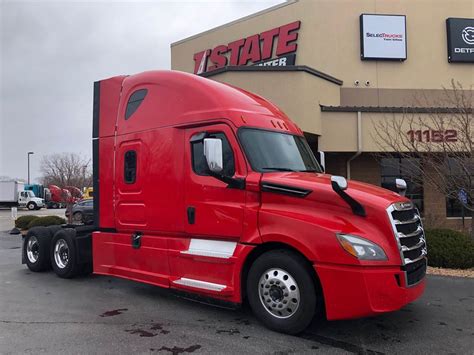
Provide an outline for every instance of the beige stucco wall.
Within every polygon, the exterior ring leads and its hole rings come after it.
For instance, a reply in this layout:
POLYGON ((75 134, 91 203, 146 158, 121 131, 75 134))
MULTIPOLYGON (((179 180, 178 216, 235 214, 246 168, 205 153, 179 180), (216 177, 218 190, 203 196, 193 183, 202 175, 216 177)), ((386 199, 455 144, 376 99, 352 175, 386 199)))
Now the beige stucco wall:
POLYGON ((339 105, 339 86, 315 76, 304 72, 226 72, 212 77, 215 80, 227 83, 242 88, 260 95, 268 99, 279 106, 303 131, 319 134, 322 134, 321 121, 321 111, 319 105, 322 103, 333 105, 339 105))
MULTIPOLYGON (((474 66, 470 64, 449 64, 447 60, 446 18, 453 17, 474 18, 474 0, 302 0, 229 25, 223 26, 186 41, 179 42, 171 46, 172 69, 192 72, 194 67, 193 54, 206 49, 264 31, 297 20, 302 22, 299 32, 296 64, 307 65, 343 80, 345 87, 354 87, 354 80, 371 82, 369 88, 416 89, 438 89, 449 84, 451 79, 459 80, 465 88, 474 83, 474 66), (360 61, 359 17, 360 13, 401 14, 407 15, 407 27, 408 59, 404 62, 360 61)), ((357 89, 364 90, 365 84, 357 89)), ((249 77, 255 73, 246 73, 249 77)))
MULTIPOLYGON (((444 147, 441 143, 419 143, 417 147, 418 151, 441 151, 449 149, 456 151, 463 151, 462 141, 466 142, 466 129, 460 127, 463 121, 459 119, 446 119, 445 115, 439 115, 419 113, 412 114, 394 113, 379 113, 361 112, 361 136, 362 140, 361 151, 366 152, 375 152, 392 151, 391 146, 383 143, 383 138, 392 137, 393 141, 398 142, 401 147, 395 151, 410 151, 407 140, 397 139, 397 133, 406 138, 408 137, 407 131, 418 130, 424 131, 428 130, 443 131, 453 129, 457 131, 458 143, 450 143, 448 148, 444 147)), ((357 112, 322 112, 322 135, 319 140, 319 149, 329 152, 357 152, 357 112)), ((474 122, 471 122, 470 132, 474 132, 474 122)))

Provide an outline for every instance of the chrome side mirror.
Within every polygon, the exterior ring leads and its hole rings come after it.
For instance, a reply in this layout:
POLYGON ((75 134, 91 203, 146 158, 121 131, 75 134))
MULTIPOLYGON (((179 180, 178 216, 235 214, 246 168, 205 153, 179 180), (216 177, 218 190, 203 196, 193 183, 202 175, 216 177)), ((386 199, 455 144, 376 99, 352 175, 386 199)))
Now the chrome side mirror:
POLYGON ((319 151, 318 153, 319 157, 319 163, 324 173, 326 171, 325 168, 325 153, 323 151, 319 151))
POLYGON ((399 194, 403 196, 405 196, 407 188, 407 184, 405 180, 403 179, 398 178, 395 180, 395 184, 399 194))
POLYGON ((336 183, 338 187, 342 190, 346 190, 348 186, 348 184, 346 178, 342 176, 331 176, 331 181, 332 183, 336 183))
POLYGON ((215 138, 204 138, 204 154, 210 171, 217 174, 221 173, 223 169, 223 161, 222 140, 215 138))

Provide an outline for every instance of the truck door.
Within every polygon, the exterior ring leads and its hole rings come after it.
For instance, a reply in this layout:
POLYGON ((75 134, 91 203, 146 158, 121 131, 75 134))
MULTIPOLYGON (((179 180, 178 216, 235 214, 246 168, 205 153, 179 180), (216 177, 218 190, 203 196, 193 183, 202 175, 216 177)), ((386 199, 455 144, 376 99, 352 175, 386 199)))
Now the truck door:
POLYGON ((143 181, 145 177, 145 168, 147 164, 147 155, 143 148, 143 142, 139 139, 122 140, 122 137, 118 137, 116 160, 115 186, 116 190, 115 197, 116 199, 115 204, 116 224, 119 229, 130 229, 136 231, 142 231, 146 226, 146 207, 144 195, 144 186, 143 181))
POLYGON ((217 138, 222 139, 224 171, 225 175, 232 177, 245 178, 246 174, 246 166, 236 138, 231 128, 223 123, 210 126, 187 129, 185 137, 185 209, 186 219, 185 232, 193 237, 210 237, 218 239, 225 239, 238 240, 242 233, 243 221, 243 209, 245 202, 245 189, 229 188, 225 183, 207 174, 207 164, 203 152, 203 140, 193 138, 202 137, 205 132, 209 138, 217 138))
POLYGON ((20 192, 19 193, 18 204, 21 206, 26 206, 26 205, 28 201, 28 193, 26 191, 22 191, 20 192))

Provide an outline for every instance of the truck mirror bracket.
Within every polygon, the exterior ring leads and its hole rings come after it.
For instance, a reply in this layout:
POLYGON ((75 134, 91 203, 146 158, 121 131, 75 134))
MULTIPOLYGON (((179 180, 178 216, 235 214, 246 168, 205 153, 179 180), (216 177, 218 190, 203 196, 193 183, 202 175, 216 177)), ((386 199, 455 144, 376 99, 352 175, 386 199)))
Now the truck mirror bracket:
POLYGON ((353 213, 356 215, 364 217, 366 216, 366 212, 364 207, 356 200, 349 195, 342 189, 341 188, 337 182, 331 180, 331 184, 334 191, 351 207, 353 213))
POLYGON ((213 177, 228 184, 227 188, 231 188, 244 190, 246 186, 246 184, 245 179, 239 178, 234 178, 227 176, 219 174, 217 174, 213 172, 208 169, 208 174, 213 177))

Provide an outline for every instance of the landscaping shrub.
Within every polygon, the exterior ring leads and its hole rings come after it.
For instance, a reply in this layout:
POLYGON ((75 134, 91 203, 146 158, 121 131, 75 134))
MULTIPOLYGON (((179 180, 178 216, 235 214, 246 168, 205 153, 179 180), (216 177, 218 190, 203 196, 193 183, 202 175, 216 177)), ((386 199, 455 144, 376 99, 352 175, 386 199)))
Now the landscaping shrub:
POLYGON ((427 241, 428 253, 428 265, 436 267, 453 268, 465 269, 474 267, 474 241, 466 234, 452 230, 446 229, 433 229, 425 231, 427 241))
POLYGON ((42 217, 36 217, 38 218, 33 220, 28 224, 28 228, 31 228, 37 226, 42 226, 59 225, 67 223, 65 222, 67 221, 63 218, 58 216, 46 216, 42 217))
POLYGON ((30 215, 25 215, 18 217, 15 221, 15 227, 21 229, 27 229, 30 222, 31 222, 34 220, 39 218, 38 216, 30 215))

